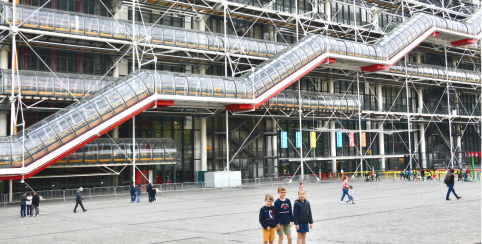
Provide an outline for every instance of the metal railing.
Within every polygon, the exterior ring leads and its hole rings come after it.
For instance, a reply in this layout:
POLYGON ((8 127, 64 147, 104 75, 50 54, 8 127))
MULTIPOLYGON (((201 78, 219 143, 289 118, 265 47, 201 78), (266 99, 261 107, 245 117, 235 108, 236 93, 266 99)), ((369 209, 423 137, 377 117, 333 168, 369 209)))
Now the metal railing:
MULTIPOLYGON (((261 188, 261 186, 271 186, 285 184, 298 184, 301 180, 301 176, 278 176, 276 177, 266 177, 250 179, 236 179, 220 181, 215 183, 211 182, 192 182, 176 183, 154 184, 153 187, 155 187, 157 192, 161 194, 168 192, 181 192, 198 190, 203 191, 212 189, 239 188, 261 188)), ((130 195, 130 185, 126 186, 120 186, 84 188, 81 196, 85 199, 91 199, 94 197, 116 197, 120 195, 130 195)), ((41 200, 60 200, 75 199, 77 194, 78 189, 67 189, 63 190, 48 190, 38 191, 41 200)), ((9 194, 0 194, 0 205, 7 206, 8 203, 17 203, 20 202, 23 192, 12 193, 12 201, 9 202, 9 194)), ((330 174, 320 178, 314 175, 305 175, 303 178, 304 183, 316 183, 322 181, 330 180, 334 179, 334 174, 330 173, 330 174)), ((439 172, 439 176, 443 181, 444 172, 439 172)), ((480 181, 480 172, 476 172, 476 178, 480 181)), ((148 185, 142 185, 141 188, 144 192, 148 185)))

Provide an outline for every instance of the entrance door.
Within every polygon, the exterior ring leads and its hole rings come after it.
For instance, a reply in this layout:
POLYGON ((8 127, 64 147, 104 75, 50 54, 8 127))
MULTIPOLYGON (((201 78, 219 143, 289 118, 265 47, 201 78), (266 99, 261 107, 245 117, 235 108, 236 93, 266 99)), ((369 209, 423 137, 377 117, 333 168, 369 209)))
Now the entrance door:
POLYGON ((149 184, 149 180, 144 177, 149 177, 149 170, 144 170, 140 171, 137 171, 136 174, 136 185, 141 184, 141 189, 144 190, 145 190, 145 186, 149 184))

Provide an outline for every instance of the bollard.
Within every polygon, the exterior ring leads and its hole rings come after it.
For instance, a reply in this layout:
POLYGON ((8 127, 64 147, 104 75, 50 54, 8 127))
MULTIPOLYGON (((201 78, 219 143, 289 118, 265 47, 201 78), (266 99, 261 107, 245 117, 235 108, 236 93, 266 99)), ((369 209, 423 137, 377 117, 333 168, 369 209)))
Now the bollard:
POLYGON ((117 198, 116 191, 116 187, 114 187, 114 197, 117 198))
POLYGON ((65 202, 66 201, 65 196, 65 190, 63 190, 63 201, 65 202))
POLYGON ((393 180, 396 181, 396 174, 394 172, 393 176, 393 180))

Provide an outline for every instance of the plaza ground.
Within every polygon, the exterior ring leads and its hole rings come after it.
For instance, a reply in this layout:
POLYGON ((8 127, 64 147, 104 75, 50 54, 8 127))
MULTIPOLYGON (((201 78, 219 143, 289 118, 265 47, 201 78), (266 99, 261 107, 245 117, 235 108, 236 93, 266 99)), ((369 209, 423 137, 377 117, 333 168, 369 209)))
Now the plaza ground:
MULTIPOLYGON (((104 197, 84 200, 84 205, 89 211, 73 213, 75 201, 42 201, 40 209, 41 215, 36 218, 20 218, 20 207, 16 205, 0 207, 1 225, 1 233, 0 243, 167 243, 262 243, 260 225, 258 221, 259 208, 264 204, 264 195, 270 193, 277 198, 277 185, 258 188, 234 189, 180 192, 173 192, 162 195, 158 194, 156 203, 150 204, 144 191, 141 204, 130 203, 129 196, 116 198, 104 197)), ((314 222, 313 228, 307 236, 308 243, 481 243, 481 182, 456 182, 455 187, 456 193, 464 198, 457 200, 451 195, 452 201, 444 201, 447 188, 442 182, 430 181, 417 185, 413 182, 385 180, 381 182, 365 182, 354 180, 350 182, 354 187, 356 204, 339 204, 342 193, 340 181, 314 184, 305 184, 308 194, 307 199, 311 202, 314 222)), ((298 184, 287 185, 288 193, 287 197, 294 202, 298 184)))

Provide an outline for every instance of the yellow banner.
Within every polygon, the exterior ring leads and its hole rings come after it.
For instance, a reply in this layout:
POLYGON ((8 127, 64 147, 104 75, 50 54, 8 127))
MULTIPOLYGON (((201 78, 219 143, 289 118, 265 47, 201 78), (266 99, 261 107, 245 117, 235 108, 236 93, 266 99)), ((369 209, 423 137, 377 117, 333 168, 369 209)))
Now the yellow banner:
POLYGON ((316 148, 316 140, 317 140, 316 136, 316 132, 310 132, 310 144, 311 148, 316 148))

